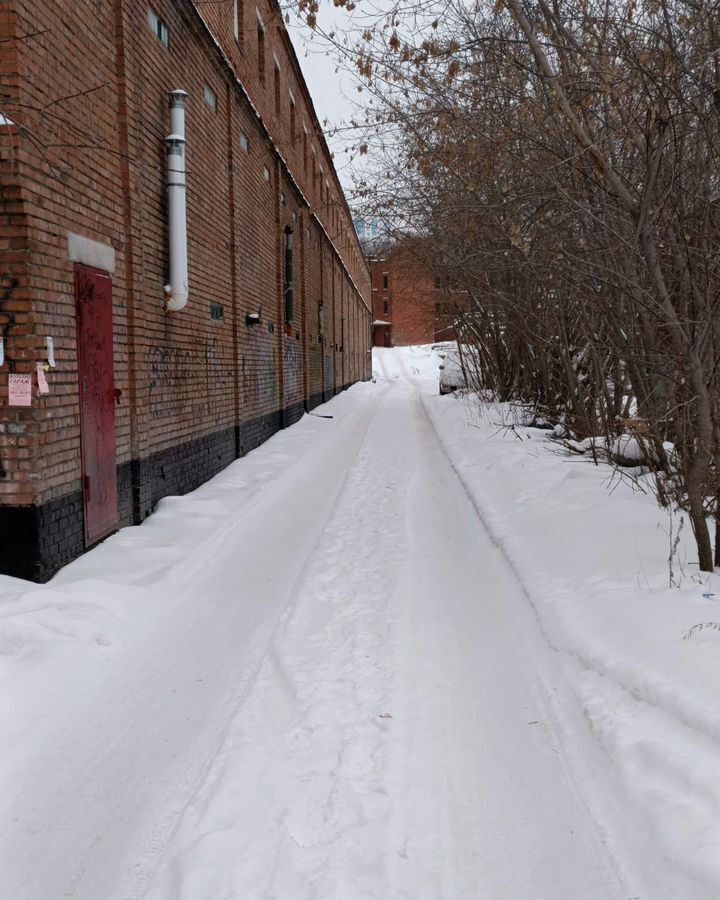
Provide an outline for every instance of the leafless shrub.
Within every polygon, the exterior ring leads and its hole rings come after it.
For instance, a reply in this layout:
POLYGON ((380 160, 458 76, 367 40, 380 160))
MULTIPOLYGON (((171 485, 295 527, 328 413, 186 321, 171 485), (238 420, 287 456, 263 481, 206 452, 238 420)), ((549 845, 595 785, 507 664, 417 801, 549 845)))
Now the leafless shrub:
POLYGON ((659 502, 686 509, 696 540, 700 570, 714 569, 707 514, 718 515, 720 430, 720 174, 720 15, 714 5, 673 0, 501 0, 493 5, 448 3, 439 19, 430 21, 417 6, 410 21, 399 8, 391 12, 363 48, 361 75, 375 102, 371 113, 382 136, 374 146, 380 177, 360 185, 370 214, 386 217, 387 229, 414 234, 418 254, 433 266, 449 298, 462 296, 457 323, 461 345, 473 348, 470 382, 501 400, 527 404, 575 438, 602 437, 607 447, 624 435, 643 448, 641 463, 652 468, 659 502))

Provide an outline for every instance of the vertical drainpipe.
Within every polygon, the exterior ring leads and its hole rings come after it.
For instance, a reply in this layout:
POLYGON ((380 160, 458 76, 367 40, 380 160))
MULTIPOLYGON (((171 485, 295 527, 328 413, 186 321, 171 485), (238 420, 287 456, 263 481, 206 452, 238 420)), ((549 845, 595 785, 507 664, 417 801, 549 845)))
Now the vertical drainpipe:
POLYGON ((175 90, 170 93, 170 107, 171 133, 165 140, 167 151, 168 227, 169 241, 169 266, 170 280, 165 289, 167 311, 180 311, 186 306, 188 298, 188 269, 186 203, 185 126, 185 105, 188 94, 182 90, 175 90))

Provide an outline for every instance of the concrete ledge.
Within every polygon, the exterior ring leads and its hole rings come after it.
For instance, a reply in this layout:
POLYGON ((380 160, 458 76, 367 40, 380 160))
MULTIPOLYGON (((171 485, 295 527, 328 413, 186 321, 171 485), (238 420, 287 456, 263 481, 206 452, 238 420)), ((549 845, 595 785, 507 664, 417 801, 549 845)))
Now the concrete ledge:
POLYGON ((70 261, 75 262, 105 271, 111 274, 115 273, 115 249, 110 245, 101 243, 68 231, 68 257, 70 261))

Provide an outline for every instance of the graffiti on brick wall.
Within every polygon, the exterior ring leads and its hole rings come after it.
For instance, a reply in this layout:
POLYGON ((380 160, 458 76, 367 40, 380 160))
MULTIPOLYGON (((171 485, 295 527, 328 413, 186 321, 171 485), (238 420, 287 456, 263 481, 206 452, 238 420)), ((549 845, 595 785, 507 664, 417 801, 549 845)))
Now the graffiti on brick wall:
POLYGON ((232 377, 229 360, 223 358, 220 342, 216 338, 198 342, 193 347, 153 346, 148 350, 148 398, 150 415, 154 418, 181 417, 195 414, 203 420, 208 412, 215 414, 219 413, 231 387, 232 377))
POLYGON ((331 357, 325 355, 323 362, 323 388, 326 393, 330 393, 333 391, 334 383, 333 361, 331 357))
POLYGON ((278 391, 276 366, 275 362, 274 339, 269 333, 263 330, 258 330, 253 334, 251 348, 243 355, 241 366, 242 398, 244 406, 259 411, 268 411, 277 407, 278 391))
POLYGON ((227 409, 232 391, 232 374, 229 360, 223 358, 221 344, 216 338, 206 341, 205 353, 206 383, 207 387, 206 396, 202 398, 199 408, 202 414, 202 418, 206 418, 203 409, 218 416, 224 404, 227 409))
POLYGON ((148 352, 148 396, 150 413, 155 418, 184 415, 191 407, 192 397, 190 391, 190 373, 194 367, 192 358, 193 350, 184 348, 163 346, 152 346, 148 352))
POLYGON ((303 401, 303 386, 302 382, 303 368, 303 357, 302 350, 298 342, 292 338, 283 337, 283 363, 284 385, 284 406, 287 408, 303 401))

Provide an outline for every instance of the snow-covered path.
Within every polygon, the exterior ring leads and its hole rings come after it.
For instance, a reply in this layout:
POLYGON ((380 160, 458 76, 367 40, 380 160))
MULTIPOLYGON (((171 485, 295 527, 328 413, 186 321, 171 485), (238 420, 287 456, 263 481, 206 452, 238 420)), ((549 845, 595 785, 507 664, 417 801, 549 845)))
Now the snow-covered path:
MULTIPOLYGON (((624 900, 631 895, 585 805, 582 768, 568 759, 567 747, 582 741, 583 723, 555 717, 564 680, 517 579, 486 533, 423 409, 420 379, 386 353, 381 383, 357 387, 327 407, 336 419, 301 424, 294 444, 293 428, 216 479, 218 490, 166 504, 158 514, 154 556, 143 569, 140 528, 107 543, 104 572, 116 561, 118 590, 96 615, 120 619, 106 624, 113 641, 93 633, 93 652, 65 652, 17 670, 28 692, 2 771, 1 900, 365 900, 624 900), (215 537, 180 557, 164 554, 162 523, 210 515, 215 537), (231 513, 233 488, 245 490, 242 508, 231 513), (54 664, 58 678, 40 688, 34 679, 46 679, 54 664), (33 742, 22 728, 34 722, 33 742)), ((111 592, 88 556, 34 594, 43 608, 111 592)))

